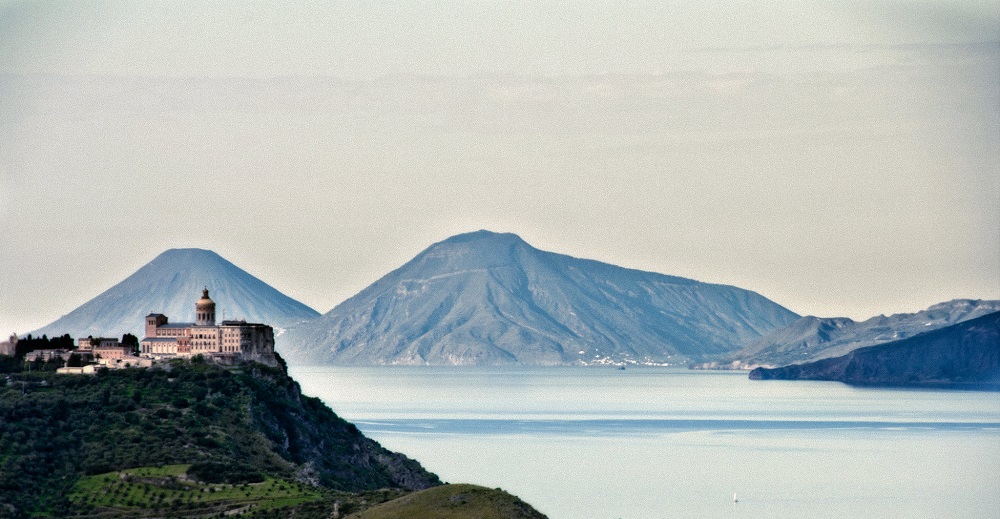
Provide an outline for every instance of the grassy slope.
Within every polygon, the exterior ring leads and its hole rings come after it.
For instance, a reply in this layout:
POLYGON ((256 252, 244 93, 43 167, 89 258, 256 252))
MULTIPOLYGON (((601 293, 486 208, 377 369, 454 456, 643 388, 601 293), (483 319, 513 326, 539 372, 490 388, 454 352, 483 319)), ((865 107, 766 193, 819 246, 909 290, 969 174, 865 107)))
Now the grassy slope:
POLYGON ((173 465, 162 467, 147 467, 86 477, 77 482, 68 498, 72 505, 70 515, 112 517, 136 517, 162 515, 171 513, 206 514, 235 510, 268 509, 290 506, 321 499, 324 495, 318 488, 269 477, 262 482, 250 484, 208 484, 189 480, 185 475, 188 465, 173 465))
POLYGON ((220 513, 252 518, 283 517, 293 516, 300 519, 331 517, 335 502, 339 510, 346 513, 399 497, 407 492, 399 489, 387 489, 358 493, 345 493, 292 481, 268 477, 258 483, 230 484, 211 484, 192 480, 186 473, 189 465, 171 465, 159 467, 145 467, 84 477, 77 481, 68 497, 70 505, 63 516, 81 519, 89 518, 116 519, 150 517, 196 517, 215 516, 220 513))
POLYGON ((402 519, 423 518, 446 519, 542 519, 546 517, 518 498, 499 489, 490 489, 478 486, 465 484, 451 484, 437 487, 413 493, 354 514, 349 516, 350 519, 402 519))

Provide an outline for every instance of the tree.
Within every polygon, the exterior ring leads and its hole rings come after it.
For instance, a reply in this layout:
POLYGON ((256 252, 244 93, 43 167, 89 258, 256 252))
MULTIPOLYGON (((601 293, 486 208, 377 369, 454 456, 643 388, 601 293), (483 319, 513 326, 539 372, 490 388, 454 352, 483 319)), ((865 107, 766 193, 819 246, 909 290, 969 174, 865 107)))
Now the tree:
POLYGON ((69 357, 66 365, 69 367, 79 367, 83 366, 82 357, 76 353, 72 353, 69 357))
POLYGON ((122 346, 127 347, 129 354, 134 355, 138 355, 139 351, 139 342, 138 338, 134 334, 127 333, 122 336, 121 342, 122 346))
POLYGON ((50 349, 60 349, 71 350, 75 348, 74 340, 68 333, 61 336, 50 339, 50 349))

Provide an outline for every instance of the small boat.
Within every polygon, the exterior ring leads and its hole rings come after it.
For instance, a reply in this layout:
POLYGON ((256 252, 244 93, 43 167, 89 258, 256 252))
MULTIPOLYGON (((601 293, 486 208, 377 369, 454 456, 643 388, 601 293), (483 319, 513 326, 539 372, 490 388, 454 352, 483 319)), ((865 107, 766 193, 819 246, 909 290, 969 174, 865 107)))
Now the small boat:
POLYGON ((738 503, 739 501, 736 493, 734 491, 733 497, 733 501, 734 503, 738 503))

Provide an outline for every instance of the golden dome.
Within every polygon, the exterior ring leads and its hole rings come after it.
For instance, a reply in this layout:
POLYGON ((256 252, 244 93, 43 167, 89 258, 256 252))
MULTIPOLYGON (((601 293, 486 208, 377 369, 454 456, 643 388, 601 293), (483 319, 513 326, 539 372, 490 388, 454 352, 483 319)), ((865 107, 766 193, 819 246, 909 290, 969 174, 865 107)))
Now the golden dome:
POLYGON ((196 302, 196 307, 209 306, 214 306, 215 304, 213 300, 209 298, 208 291, 207 287, 203 291, 203 297, 196 302))

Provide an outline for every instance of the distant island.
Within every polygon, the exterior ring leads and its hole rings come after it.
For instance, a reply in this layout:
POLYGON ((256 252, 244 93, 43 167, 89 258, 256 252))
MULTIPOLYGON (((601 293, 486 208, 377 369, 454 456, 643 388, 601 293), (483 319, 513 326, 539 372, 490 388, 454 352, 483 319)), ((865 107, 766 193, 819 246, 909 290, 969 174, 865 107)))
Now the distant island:
POLYGON ((918 312, 876 316, 861 322, 842 317, 827 318, 811 316, 803 317, 785 327, 773 330, 717 363, 718 366, 738 366, 750 369, 754 367, 771 367, 815 361, 844 355, 855 349, 897 341, 980 317, 1000 310, 1000 300, 957 299, 936 304, 918 312))
MULTIPOLYGON (((200 319, 188 295, 209 284, 223 322, 259 322, 272 324, 275 347, 292 365, 610 365, 687 366, 697 369, 748 369, 806 362, 845 354, 856 348, 892 342, 1000 310, 1000 301, 960 299, 939 303, 919 312, 876 317, 863 321, 840 318, 803 317, 750 290, 628 268, 536 249, 515 234, 482 230, 453 236, 430 246, 415 257, 323 315, 294 300, 209 250, 176 248, 164 252, 129 277, 34 334, 104 337, 123 332, 155 339, 170 337, 151 334, 149 319, 166 334, 176 332, 174 319, 196 325, 200 319), (169 321, 154 321, 169 314, 169 321)), ((187 344, 158 344, 154 340, 144 352, 187 354, 187 344)), ((190 344, 192 353, 205 346, 199 337, 190 344)))
POLYGON ((745 289, 627 268, 536 249, 515 234, 480 231, 457 235, 435 244, 323 315, 283 294, 213 252, 199 249, 173 249, 165 251, 127 278, 48 325, 31 332, 36 336, 69 333, 77 337, 111 337, 125 332, 150 337, 143 320, 161 314, 169 317, 168 327, 176 321, 197 323, 189 295, 209 285, 222 321, 243 320, 273 325, 276 349, 293 365, 324 364, 384 365, 399 364, 472 365, 686 365, 690 360, 728 353, 770 331, 793 322, 800 316, 763 296, 745 289))
POLYGON ((690 360, 728 353, 774 329, 785 326, 800 316, 755 292, 746 289, 634 269, 537 249, 515 234, 482 230, 454 236, 432 245, 404 264, 321 316, 292 327, 278 339, 278 348, 290 363, 301 365, 550 365, 580 366, 611 365, 686 365, 690 360))
MULTIPOLYGON (((32 332, 34 339, 44 336, 62 339, 65 333, 92 339, 60 354, 74 370, 80 362, 69 357, 93 352, 105 360, 120 354, 118 365, 142 365, 149 358, 202 354, 226 358, 234 347, 226 342, 248 330, 258 343, 274 341, 274 349, 293 365, 444 365, 688 366, 693 369, 748 370, 809 362, 843 355, 857 348, 889 343, 1000 311, 999 300, 954 299, 915 312, 876 316, 860 322, 844 317, 801 316, 750 290, 628 268, 536 249, 515 234, 482 230, 453 236, 430 246, 415 257, 323 315, 294 300, 211 251, 199 249, 167 249, 129 277, 50 324, 32 332), (191 303, 191 294, 212 287, 212 298, 202 295, 222 317, 217 330, 204 329, 204 312, 191 303), (126 345, 126 336, 144 337, 134 355, 126 345), (121 343, 105 338, 125 332, 121 343)), ((244 358, 256 356, 258 362, 269 363, 266 348, 240 346, 244 358)), ((0 343, 0 353, 13 346, 0 343)))
POLYGON ((776 368, 757 368, 749 373, 752 380, 823 380, 838 381, 854 385, 875 386, 930 387, 1000 390, 1000 311, 981 317, 891 343, 857 349, 843 356, 776 368))

